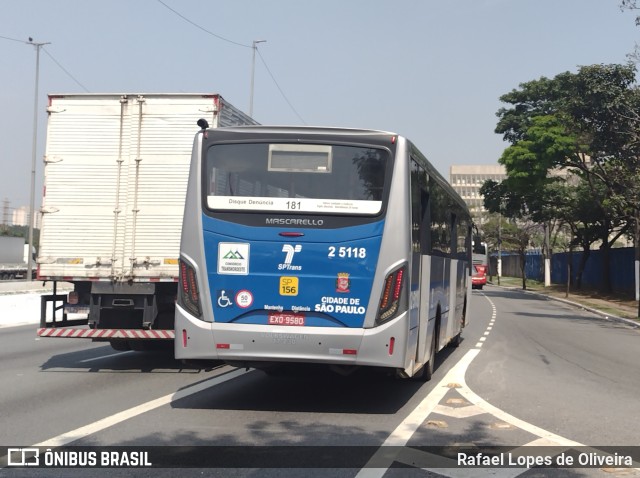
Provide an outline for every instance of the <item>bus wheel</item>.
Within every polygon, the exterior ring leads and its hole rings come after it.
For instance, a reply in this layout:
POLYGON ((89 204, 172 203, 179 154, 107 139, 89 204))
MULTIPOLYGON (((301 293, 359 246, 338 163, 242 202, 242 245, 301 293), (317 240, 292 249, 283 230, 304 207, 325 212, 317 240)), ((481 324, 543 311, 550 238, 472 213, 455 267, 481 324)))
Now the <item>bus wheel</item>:
POLYGON ((462 331, 466 324, 466 299, 464 304, 463 311, 460 321, 460 330, 458 334, 453 337, 449 343, 449 347, 455 348, 459 347, 462 341, 462 331))
POLYGON ((412 378, 425 382, 430 381, 433 375, 435 362, 436 348, 436 338, 437 330, 434 330, 433 332, 429 355, 429 359, 427 363, 425 363, 421 370, 415 374, 412 378))
POLYGON ((457 335, 453 337, 449 344, 452 348, 456 348, 459 347, 462 341, 462 331, 460 331, 457 335))

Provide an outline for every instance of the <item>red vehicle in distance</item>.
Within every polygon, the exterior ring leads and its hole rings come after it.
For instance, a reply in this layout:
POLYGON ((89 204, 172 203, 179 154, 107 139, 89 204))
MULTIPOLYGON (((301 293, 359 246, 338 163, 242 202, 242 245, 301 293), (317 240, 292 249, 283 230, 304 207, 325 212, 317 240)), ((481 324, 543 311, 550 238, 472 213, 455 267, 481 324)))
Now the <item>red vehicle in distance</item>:
POLYGON ((472 261, 473 265, 472 282, 472 289, 482 289, 487 282, 488 264, 488 247, 486 243, 479 240, 479 237, 475 237, 473 243, 473 248, 472 261))
POLYGON ((487 270, 487 266, 479 264, 473 264, 474 272, 472 278, 472 289, 482 289, 487 282, 487 278, 486 274, 487 270))

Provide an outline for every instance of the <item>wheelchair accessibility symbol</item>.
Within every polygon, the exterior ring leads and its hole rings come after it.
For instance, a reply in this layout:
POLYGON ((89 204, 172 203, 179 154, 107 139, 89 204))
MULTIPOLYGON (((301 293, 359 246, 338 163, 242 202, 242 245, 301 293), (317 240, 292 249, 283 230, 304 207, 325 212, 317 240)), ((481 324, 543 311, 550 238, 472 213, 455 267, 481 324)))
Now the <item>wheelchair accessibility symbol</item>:
POLYGON ((224 308, 234 305, 232 300, 227 293, 228 293, 232 296, 233 296, 233 292, 232 291, 224 290, 218 290, 218 296, 217 303, 219 307, 224 308))

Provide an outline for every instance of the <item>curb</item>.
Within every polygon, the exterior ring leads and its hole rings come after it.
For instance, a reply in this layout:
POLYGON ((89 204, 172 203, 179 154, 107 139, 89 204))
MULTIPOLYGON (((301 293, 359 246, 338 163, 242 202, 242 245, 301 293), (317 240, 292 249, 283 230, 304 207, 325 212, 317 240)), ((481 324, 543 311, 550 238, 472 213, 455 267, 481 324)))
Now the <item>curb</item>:
POLYGON ((560 302, 589 312, 599 316, 604 319, 623 323, 631 326, 635 328, 640 328, 640 323, 636 321, 629 319, 605 313, 599 310, 573 301, 544 294, 515 287, 506 286, 491 284, 494 287, 509 290, 513 290, 545 298, 545 299, 560 302))

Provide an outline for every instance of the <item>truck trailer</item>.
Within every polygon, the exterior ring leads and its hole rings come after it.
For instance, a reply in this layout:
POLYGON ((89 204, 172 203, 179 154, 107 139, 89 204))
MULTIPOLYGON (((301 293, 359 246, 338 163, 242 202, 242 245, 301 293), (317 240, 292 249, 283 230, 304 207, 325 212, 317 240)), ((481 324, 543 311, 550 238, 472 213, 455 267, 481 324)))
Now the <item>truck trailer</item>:
POLYGON ((206 119, 212 128, 258 123, 216 94, 55 94, 49 95, 40 245, 37 260, 37 280, 54 282, 53 293, 42 296, 39 337, 83 338, 108 342, 117 350, 144 350, 174 339, 174 312, 177 290, 180 237, 193 134, 199 119, 206 119), (60 281, 74 285, 70 294, 57 294, 56 284, 60 281))
POLYGON ((23 279, 27 277, 28 273, 28 252, 29 246, 25 243, 25 239, 22 237, 0 236, 0 280, 4 280, 23 279))

